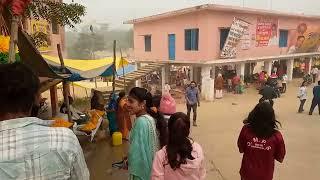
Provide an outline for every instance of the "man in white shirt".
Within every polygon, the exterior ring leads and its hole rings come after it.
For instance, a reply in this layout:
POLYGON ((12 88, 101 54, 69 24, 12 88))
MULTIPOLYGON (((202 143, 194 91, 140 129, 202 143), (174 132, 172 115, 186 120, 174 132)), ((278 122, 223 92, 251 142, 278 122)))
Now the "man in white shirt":
POLYGON ((34 75, 32 71, 22 64, 19 63, 0 65, 0 83, 0 139, 3 141, 0 144, 0 180, 26 179, 67 180, 89 180, 89 173, 82 150, 77 138, 71 130, 66 128, 56 128, 50 127, 51 121, 42 120, 35 117, 30 117, 32 108, 38 102, 40 85, 38 77, 34 75))
POLYGON ((313 83, 315 83, 318 78, 317 76, 318 76, 319 71, 317 67, 315 66, 314 65, 311 71, 311 72, 313 79, 313 83))
POLYGON ((287 88, 287 82, 288 78, 287 74, 283 74, 282 79, 282 93, 285 93, 287 88))

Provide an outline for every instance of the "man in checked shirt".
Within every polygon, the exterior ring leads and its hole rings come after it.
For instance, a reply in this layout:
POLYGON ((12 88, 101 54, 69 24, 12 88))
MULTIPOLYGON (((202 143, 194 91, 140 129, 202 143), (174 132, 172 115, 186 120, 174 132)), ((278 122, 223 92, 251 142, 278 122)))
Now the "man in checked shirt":
POLYGON ((22 64, 14 63, 15 64, 0 65, 0 180, 38 180, 42 179, 49 180, 89 180, 89 172, 84 157, 83 153, 77 138, 72 131, 66 128, 55 128, 49 127, 51 121, 45 121, 34 117, 30 117, 32 107, 36 105, 40 96, 39 89, 40 85, 38 77, 34 75, 32 71, 22 64))

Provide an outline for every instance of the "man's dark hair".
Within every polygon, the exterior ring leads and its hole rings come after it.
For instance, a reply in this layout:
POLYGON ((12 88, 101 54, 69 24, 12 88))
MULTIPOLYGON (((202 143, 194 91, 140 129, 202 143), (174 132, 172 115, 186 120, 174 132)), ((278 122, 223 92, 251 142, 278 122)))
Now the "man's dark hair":
POLYGON ((318 81, 318 85, 320 85, 320 81, 318 81))
POLYGON ((190 81, 192 82, 189 84, 194 83, 196 85, 198 84, 194 81, 190 81))
POLYGON ((0 65, 0 115, 4 115, 8 113, 29 113, 34 103, 36 95, 39 92, 40 84, 39 78, 27 67, 20 63, 15 63, 11 64, 6 64, 0 65))

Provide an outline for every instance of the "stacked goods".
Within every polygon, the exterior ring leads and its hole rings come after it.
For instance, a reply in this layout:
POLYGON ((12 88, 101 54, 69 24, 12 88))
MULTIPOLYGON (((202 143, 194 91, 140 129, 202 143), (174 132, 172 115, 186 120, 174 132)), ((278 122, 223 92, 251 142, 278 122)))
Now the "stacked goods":
POLYGON ((90 120, 80 129, 81 131, 90 132, 97 127, 98 121, 99 123, 99 118, 103 116, 105 112, 104 111, 94 110, 89 112, 90 116, 90 120))
POLYGON ((51 127, 64 127, 69 128, 74 124, 70 122, 61 118, 54 118, 53 121, 54 119, 53 125, 52 123, 51 127))

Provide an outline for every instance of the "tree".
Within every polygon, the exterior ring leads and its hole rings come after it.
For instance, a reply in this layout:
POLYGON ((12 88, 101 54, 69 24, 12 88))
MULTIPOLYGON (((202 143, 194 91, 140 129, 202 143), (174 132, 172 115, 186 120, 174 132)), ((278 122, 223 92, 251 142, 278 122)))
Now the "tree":
MULTIPOLYGON (((18 24, 22 16, 22 22, 26 18, 33 18, 38 19, 42 18, 50 22, 56 23, 62 26, 74 27, 74 24, 77 24, 81 22, 81 17, 85 15, 85 7, 79 4, 75 3, 68 4, 60 2, 56 2, 55 0, 32 0, 34 1, 28 0, 0 0, 0 11, 2 14, 4 9, 8 9, 12 15, 11 30, 11 35, 9 53, 9 62, 14 62, 15 46, 17 39, 18 24)), ((43 36, 37 36, 42 37, 43 36)))
POLYGON ((54 22, 62 26, 65 26, 74 27, 74 24, 79 24, 81 21, 81 17, 85 15, 86 11, 84 6, 77 3, 71 3, 69 4, 60 2, 45 0, 33 0, 28 6, 24 14, 27 18, 44 19, 50 22, 54 22))
POLYGON ((105 45, 104 36, 100 33, 96 33, 94 29, 91 33, 89 26, 85 26, 81 28, 81 32, 76 34, 68 32, 66 35, 67 39, 76 38, 76 41, 72 40, 74 41, 69 42, 73 44, 67 45, 68 56, 69 55, 71 59, 72 58, 79 59, 94 59, 94 53, 97 51, 101 51, 105 49, 105 45))
POLYGON ((102 54, 111 55, 113 46, 113 40, 117 40, 117 44, 118 44, 117 48, 121 48, 124 53, 128 49, 133 47, 133 29, 126 30, 118 29, 109 29, 109 24, 98 24, 93 27, 93 35, 90 30, 90 25, 84 26, 81 28, 81 32, 67 32, 66 35, 67 42, 66 48, 68 53, 67 53, 70 58, 81 59, 90 59, 94 56, 91 54, 91 50, 94 54, 97 51, 103 51, 102 54))
MULTIPOLYGON (((75 3, 68 4, 60 2, 53 1, 47 0, 33 0, 28 6, 24 14, 24 18, 33 18, 37 20, 41 18, 46 20, 50 22, 58 24, 62 26, 68 26, 72 28, 74 27, 74 24, 77 24, 81 22, 81 17, 85 15, 85 7, 79 4, 75 3)), ((36 46, 39 47, 43 46, 46 44, 50 44, 50 42, 48 42, 49 38, 43 33, 36 33, 32 35, 31 36, 36 46)))

